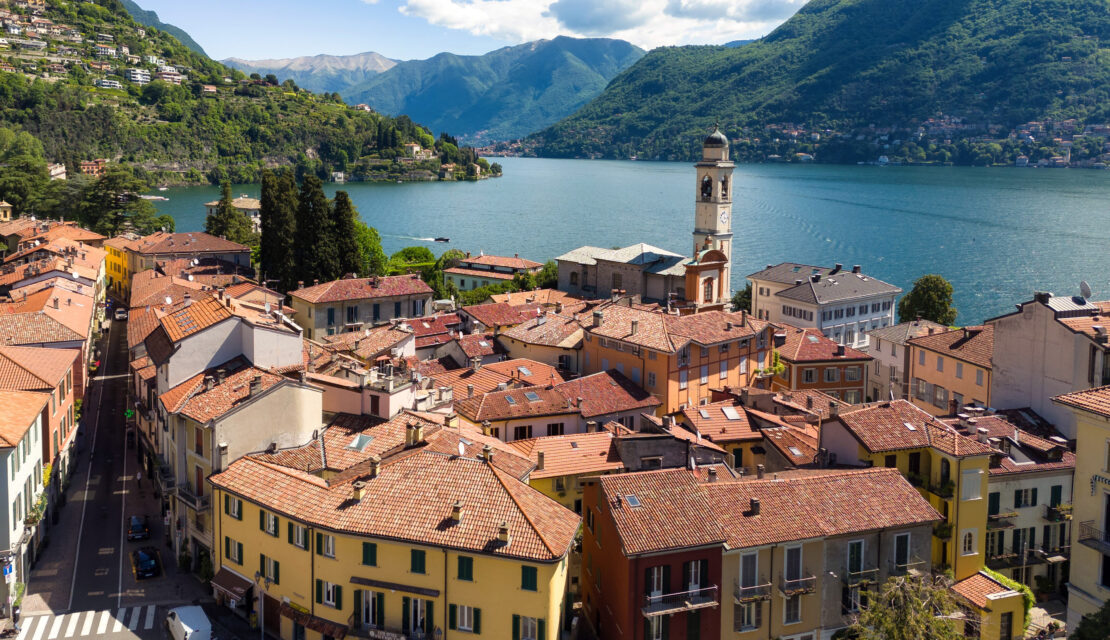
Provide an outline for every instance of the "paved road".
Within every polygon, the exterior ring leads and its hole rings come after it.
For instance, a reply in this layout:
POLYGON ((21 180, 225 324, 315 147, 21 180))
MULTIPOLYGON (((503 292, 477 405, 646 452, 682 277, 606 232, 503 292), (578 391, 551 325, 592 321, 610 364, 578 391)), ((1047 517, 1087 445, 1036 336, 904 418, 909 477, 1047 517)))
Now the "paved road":
POLYGON ((165 636, 162 625, 166 612, 160 607, 148 605, 118 609, 79 611, 67 614, 53 615, 34 615, 23 618, 18 640, 56 640, 60 638, 92 638, 116 640, 158 640, 165 636))

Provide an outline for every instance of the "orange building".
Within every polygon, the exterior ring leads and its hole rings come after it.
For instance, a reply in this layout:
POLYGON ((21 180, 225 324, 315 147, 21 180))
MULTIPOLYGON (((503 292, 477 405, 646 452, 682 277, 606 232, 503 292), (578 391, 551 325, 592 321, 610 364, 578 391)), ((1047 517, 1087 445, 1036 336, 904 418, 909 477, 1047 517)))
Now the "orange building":
POLYGON ((966 405, 985 407, 990 406, 994 325, 988 324, 925 335, 909 340, 911 399, 916 406, 936 416, 955 415, 966 405))
POLYGON ((815 328, 799 328, 783 324, 778 336, 785 334, 785 340, 778 350, 780 360, 784 367, 783 371, 773 377, 773 390, 815 390, 852 404, 863 402, 867 368, 874 359, 865 353, 837 343, 815 328))
POLYGON ((600 305, 582 320, 586 327, 582 352, 582 366, 586 373, 616 369, 662 401, 662 414, 674 413, 684 408, 710 402, 712 389, 755 385, 761 370, 770 363, 773 341, 773 327, 746 314, 711 311, 685 316, 671 315, 657 308, 632 304, 627 299, 600 305))

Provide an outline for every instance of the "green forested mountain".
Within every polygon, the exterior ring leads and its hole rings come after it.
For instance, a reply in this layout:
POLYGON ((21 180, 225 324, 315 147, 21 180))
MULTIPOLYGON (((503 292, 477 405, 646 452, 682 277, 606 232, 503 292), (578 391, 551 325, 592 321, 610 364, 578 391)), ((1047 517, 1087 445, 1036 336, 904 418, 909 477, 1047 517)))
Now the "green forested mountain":
POLYGON ((142 25, 162 30, 171 35, 188 48, 201 55, 207 55, 199 44, 195 42, 188 33, 176 26, 161 22, 156 12, 142 9, 139 5, 131 0, 120 0, 124 7, 135 21, 142 25))
MULTIPOLYGON (((474 159, 471 151, 460 150, 450 137, 435 137, 404 115, 394 118, 348 108, 337 94, 316 94, 300 89, 291 81, 279 85, 276 78, 248 77, 188 48, 167 32, 148 27, 144 34, 119 0, 88 2, 50 3, 43 17, 66 27, 57 33, 36 34, 36 45, 8 36, 13 48, 0 54, 7 71, 0 71, 0 127, 28 132, 40 141, 45 159, 66 164, 73 173, 81 161, 99 158, 132 165, 156 182, 172 183, 231 180, 235 182, 258 181, 263 167, 293 165, 300 174, 309 172, 328 177, 331 171, 345 171, 357 178, 393 175, 407 170, 393 160, 404 154, 403 143, 414 141, 437 151, 437 160, 466 164, 474 159)), ((21 16, 29 30, 31 15, 21 16)))
POLYGON ((570 114, 602 91, 611 78, 643 56, 642 50, 622 40, 557 37, 499 49, 480 56, 465 56, 443 53, 426 60, 405 61, 359 85, 340 92, 352 103, 366 103, 381 112, 392 114, 404 113, 438 131, 449 130, 468 142, 515 139, 544 127, 570 114))
POLYGON ((774 123, 798 123, 814 131, 824 127, 842 131, 869 126, 902 127, 942 114, 974 122, 1012 126, 1042 117, 1077 118, 1090 122, 1110 120, 1110 52, 1101 44, 1110 37, 1110 0, 813 0, 767 37, 741 47, 695 46, 657 48, 614 79, 601 95, 570 117, 532 137, 531 142, 540 155, 573 156, 691 158, 702 133, 718 119, 728 134, 741 137, 746 129, 774 123))
POLYGON ((275 74, 280 80, 291 79, 300 87, 316 92, 338 92, 342 94, 349 88, 367 81, 374 76, 393 67, 397 62, 374 52, 367 52, 359 54, 341 56, 333 55, 320 55, 283 59, 248 60, 237 58, 230 58, 223 60, 225 64, 246 73, 275 74))

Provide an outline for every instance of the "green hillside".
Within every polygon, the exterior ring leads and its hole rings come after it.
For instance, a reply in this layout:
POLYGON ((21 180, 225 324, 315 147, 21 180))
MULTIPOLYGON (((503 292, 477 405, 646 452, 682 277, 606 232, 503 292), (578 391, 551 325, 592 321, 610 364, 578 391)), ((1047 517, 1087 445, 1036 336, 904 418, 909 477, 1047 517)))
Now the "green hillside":
POLYGON ((459 56, 445 52, 427 60, 405 61, 359 85, 340 92, 352 103, 366 103, 383 113, 404 113, 438 131, 450 130, 462 139, 474 142, 515 139, 547 126, 572 113, 602 91, 609 80, 644 55, 642 50, 624 41, 607 39, 580 39, 559 37, 501 49, 479 56, 459 56))
POLYGON ((264 166, 295 166, 299 173, 311 172, 327 177, 333 171, 345 171, 356 179, 399 178, 414 171, 435 172, 441 161, 463 163, 473 160, 472 152, 459 149, 450 138, 437 139, 405 116, 394 118, 348 108, 336 94, 312 94, 289 82, 279 85, 274 78, 248 77, 193 51, 165 31, 148 27, 143 30, 118 0, 89 2, 50 3, 42 17, 61 27, 54 33, 30 34, 32 15, 20 16, 28 28, 23 36, 7 36, 12 48, 0 53, 0 126, 26 131, 41 141, 46 160, 67 164, 73 174, 81 161, 102 158, 135 166, 151 181, 160 183, 233 182, 257 181, 264 166), (395 160, 404 154, 403 144, 412 140, 436 151, 435 158, 403 166, 395 160), (150 83, 132 76, 139 72, 150 74, 150 83))
POLYGON ((201 46, 193 40, 191 36, 179 27, 161 22, 156 12, 145 10, 131 0, 120 0, 121 3, 135 21, 142 25, 165 31, 191 50, 201 55, 207 55, 201 46))
POLYGON ((1106 0, 813 0, 767 37, 741 47, 709 46, 657 48, 614 79, 600 96, 570 117, 530 138, 539 155, 570 156, 693 158, 699 136, 717 120, 732 137, 751 135, 749 130, 775 123, 798 123, 816 131, 825 127, 842 132, 871 126, 902 128, 941 114, 972 122, 1010 127, 1039 118, 1076 118, 1088 122, 1110 120, 1110 53, 1100 44, 1110 36, 1110 3, 1106 0))

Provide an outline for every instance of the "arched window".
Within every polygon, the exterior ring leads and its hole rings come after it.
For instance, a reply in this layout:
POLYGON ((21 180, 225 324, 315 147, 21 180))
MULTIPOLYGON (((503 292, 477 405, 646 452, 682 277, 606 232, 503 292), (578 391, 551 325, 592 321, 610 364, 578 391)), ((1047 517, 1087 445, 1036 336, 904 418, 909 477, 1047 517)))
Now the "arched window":
POLYGON ((969 531, 963 535, 962 551, 963 555, 970 555, 975 553, 974 537, 973 532, 969 531))
POLYGON ((570 285, 575 286, 577 286, 579 278, 578 277, 578 272, 571 272, 570 277, 570 285))
POLYGON ((712 191, 713 185, 712 180, 707 174, 703 179, 701 185, 701 196, 703 200, 710 200, 712 197, 712 191))
POLYGON ((721 178, 721 196, 722 200, 727 200, 729 197, 729 180, 727 176, 721 178))
POLYGON ((947 483, 950 479, 950 464, 948 460, 942 458, 941 462, 940 475, 940 480, 942 484, 947 483))

